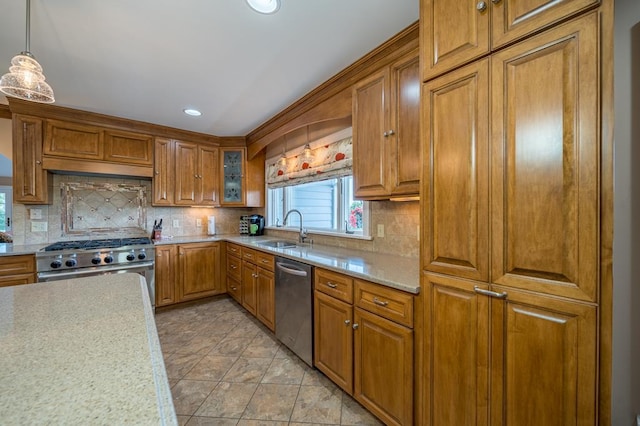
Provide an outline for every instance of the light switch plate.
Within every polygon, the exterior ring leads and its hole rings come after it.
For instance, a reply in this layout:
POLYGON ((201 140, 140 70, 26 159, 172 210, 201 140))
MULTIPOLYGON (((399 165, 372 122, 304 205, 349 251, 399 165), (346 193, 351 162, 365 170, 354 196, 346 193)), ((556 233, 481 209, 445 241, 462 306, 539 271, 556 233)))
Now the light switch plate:
POLYGON ((377 227, 377 236, 381 238, 384 238, 385 234, 384 231, 384 224, 378 224, 377 227))
POLYGON ((179 225, 179 220, 177 219, 173 219, 172 223, 172 227, 175 228, 179 228, 180 224, 179 225))
POLYGON ((34 232, 47 232, 47 227, 48 223, 46 222, 38 222, 32 221, 31 224, 31 231, 34 232))
POLYGON ((202 220, 198 218, 197 220, 196 218, 196 227, 201 227, 202 225, 202 220))
POLYGON ((30 219, 34 220, 35 219, 42 219, 42 209, 38 209, 32 208, 33 209, 29 209, 29 213, 30 219))

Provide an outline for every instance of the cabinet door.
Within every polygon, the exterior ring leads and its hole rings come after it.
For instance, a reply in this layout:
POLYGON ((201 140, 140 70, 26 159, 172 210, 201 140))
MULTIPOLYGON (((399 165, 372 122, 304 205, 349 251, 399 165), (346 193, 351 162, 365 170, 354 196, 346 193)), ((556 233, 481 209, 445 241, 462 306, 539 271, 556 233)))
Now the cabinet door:
POLYGON ((155 303, 157 307, 168 305, 178 302, 176 291, 177 289, 176 271, 177 253, 177 245, 160 245, 155 247, 155 303))
POLYGON ((256 287, 257 302, 256 317, 266 326, 272 331, 275 331, 275 278, 274 273, 263 268, 257 268, 257 289, 256 287))
POLYGON ((227 291, 230 296, 237 302, 241 304, 242 302, 242 287, 240 282, 228 275, 227 278, 227 291))
POLYGON ((425 269, 461 277, 485 281, 489 278, 489 154, 489 62, 485 59, 429 82, 423 88, 424 135, 423 152, 424 162, 423 191, 422 256, 425 269))
POLYGON ((413 330, 404 327, 359 308, 354 308, 354 398, 389 425, 413 425, 413 330))
POLYGON ((257 273, 257 266, 247 261, 242 261, 242 304, 245 309, 255 316, 257 311, 257 287, 256 281, 258 276, 257 273))
POLYGON ((417 377, 424 385, 424 421, 426 425, 435 426, 458 425, 472 425, 483 426, 488 424, 489 384, 489 297, 476 294, 473 287, 477 285, 486 290, 489 285, 432 274, 427 274, 423 276, 422 291, 424 310, 424 377, 417 377))
POLYGON ((107 130, 104 134, 104 160, 120 163, 129 164, 146 165, 151 166, 153 162, 153 140, 151 136, 142 134, 120 131, 107 130))
POLYGON ((419 190, 421 165, 420 158, 420 77, 419 58, 417 52, 413 52, 405 58, 391 65, 390 82, 391 86, 390 95, 391 110, 390 127, 395 134, 387 136, 393 148, 389 158, 390 164, 389 185, 392 195, 419 195, 419 190))
POLYGON ((0 287, 20 285, 33 283, 37 282, 35 274, 19 274, 21 275, 16 275, 0 276, 0 287))
POLYGON ((47 120, 47 124, 44 148, 44 154, 60 157, 84 159, 102 160, 104 155, 104 139, 103 131, 98 127, 55 120, 47 120))
POLYGON ((388 197, 389 191, 386 180, 388 163, 387 158, 390 154, 390 148, 384 135, 389 130, 386 118, 388 100, 386 98, 388 79, 388 68, 356 84, 353 90, 353 164, 354 196, 360 198, 371 198, 388 197))
POLYGON ((197 198, 202 196, 196 193, 199 189, 196 184, 198 173, 198 145, 193 143, 184 142, 180 141, 176 141, 175 146, 175 166, 176 173, 175 180, 175 197, 174 201, 176 205, 197 205, 197 198))
POLYGON ((174 159, 174 143, 172 140, 163 138, 156 138, 154 146, 154 165, 153 188, 153 205, 158 206, 169 206, 174 204, 174 182, 175 178, 174 159))
POLYGON ((599 80, 598 15, 594 13, 562 25, 501 51, 492 57, 492 206, 492 283, 588 301, 598 301, 599 240, 599 157, 600 149, 599 80))
POLYGON ((198 151, 198 176, 196 182, 196 186, 198 190, 198 195, 196 198, 198 205, 219 205, 219 179, 220 177, 218 172, 219 168, 219 151, 217 147, 211 147, 200 145, 198 151))
POLYGON ((47 171, 43 169, 42 160, 43 128, 43 120, 38 118, 20 115, 14 115, 12 124, 13 128, 13 202, 28 204, 50 204, 52 200, 52 180, 47 171))
POLYGON ((236 148, 232 149, 221 149, 222 171, 221 175, 222 179, 221 184, 221 197, 220 204, 223 206, 243 206, 245 203, 245 177, 244 173, 245 163, 245 149, 241 148, 236 148))
MULTIPOLYGON (((477 10, 478 0, 461 0, 457 1, 445 0, 422 0, 421 5, 421 42, 423 66, 422 74, 423 82, 452 69, 490 52, 490 13, 487 6, 484 10, 477 10)), ((490 1, 483 2, 488 5, 490 1)))
POLYGON ((189 300, 224 293, 226 290, 221 279, 220 258, 220 243, 198 243, 178 246, 179 257, 181 288, 180 297, 181 300, 189 300))
POLYGON ((348 394, 353 394, 353 310, 352 305, 338 300, 318 291, 314 291, 314 365, 348 394))
POLYGON ((492 13, 492 47, 496 48, 532 33, 588 8, 599 4, 601 0, 530 0, 526 1, 518 0, 503 0, 495 2, 491 5, 492 13))
POLYGON ((509 292, 506 300, 492 299, 491 316, 492 329, 491 350, 491 425, 592 425, 597 423, 596 412, 597 347, 597 306, 579 302, 574 302, 517 291, 505 287, 499 288, 493 290, 509 292))

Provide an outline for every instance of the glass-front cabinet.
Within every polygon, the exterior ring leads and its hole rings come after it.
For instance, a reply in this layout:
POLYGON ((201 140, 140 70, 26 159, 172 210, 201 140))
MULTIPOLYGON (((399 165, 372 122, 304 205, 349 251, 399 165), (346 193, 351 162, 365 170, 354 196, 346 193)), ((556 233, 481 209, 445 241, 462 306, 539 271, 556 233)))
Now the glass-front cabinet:
POLYGON ((245 148, 221 148, 222 154, 221 158, 222 162, 222 190, 221 205, 225 206, 241 206, 245 205, 245 187, 244 189, 245 181, 245 148))

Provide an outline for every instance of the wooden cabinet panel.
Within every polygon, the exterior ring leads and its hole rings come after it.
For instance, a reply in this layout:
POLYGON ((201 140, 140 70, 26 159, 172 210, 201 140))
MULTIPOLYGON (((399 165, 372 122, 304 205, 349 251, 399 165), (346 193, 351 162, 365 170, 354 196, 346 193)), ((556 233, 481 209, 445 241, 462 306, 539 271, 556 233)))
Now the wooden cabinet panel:
POLYGON ((275 259, 273 255, 261 252, 262 251, 255 251, 255 261, 258 266, 267 270, 274 271, 275 265, 275 259))
POLYGON ((314 294, 314 365, 335 383, 348 393, 353 394, 353 332, 352 328, 353 318, 353 306, 316 290, 314 294))
POLYGON ((447 74, 426 84, 423 91, 424 135, 423 155, 425 159, 423 180, 424 216, 422 231, 422 247, 423 265, 428 270, 473 279, 485 281, 489 279, 489 95, 489 60, 482 60, 447 74))
POLYGON ((588 8, 599 4, 601 0, 502 0, 491 5, 492 31, 492 44, 494 48, 501 46, 532 33, 588 8))
POLYGON ((182 245, 178 246, 180 279, 182 281, 180 299, 183 300, 189 300, 224 293, 226 289, 221 278, 220 255, 221 251, 219 242, 213 243, 198 243, 182 245))
POLYGON ((177 290, 178 284, 176 277, 177 263, 177 245, 160 245, 155 247, 155 303, 156 307, 160 307, 178 302, 177 290))
POLYGON ((231 276, 227 276, 227 291, 230 296, 237 302, 241 304, 242 302, 242 287, 240 281, 235 280, 231 276))
POLYGON ((408 327, 413 327, 413 295, 404 292, 368 282, 355 279, 355 289, 354 304, 358 307, 395 322, 408 327))
POLYGON ((35 283, 37 279, 35 274, 17 274, 19 275, 0 276, 0 287, 4 287, 11 286, 28 284, 35 283))
POLYGON ((246 175, 245 171, 246 165, 246 148, 221 148, 221 160, 222 166, 221 175, 221 197, 220 204, 223 206, 241 206, 245 205, 246 196, 245 192, 246 184, 246 175))
POLYGON ((55 120, 47 120, 47 125, 44 148, 44 153, 47 155, 70 158, 85 159, 102 160, 104 155, 104 142, 102 129, 98 127, 55 120))
POLYGON ((242 252, 242 248, 239 245, 227 242, 227 252, 234 255, 235 256, 240 257, 242 252))
POLYGON ((425 325, 424 336, 425 340, 424 383, 426 383, 424 399, 425 423, 429 425, 488 425, 489 385, 489 297, 479 296, 474 290, 475 284, 486 290, 488 285, 431 274, 426 274, 423 278, 423 287, 425 325))
POLYGON ((323 292, 331 296, 350 304, 353 304, 353 279, 347 276, 337 273, 319 268, 316 268, 314 273, 315 281, 314 289, 323 292))
POLYGON ((353 144, 354 194, 358 197, 368 197, 385 196, 389 192, 386 185, 386 175, 387 159, 389 152, 384 135, 388 128, 386 117, 387 110, 385 95, 389 77, 388 69, 385 69, 354 85, 353 93, 353 144))
POLYGON ((218 196, 219 186, 219 182, 218 165, 219 161, 218 156, 218 148, 201 145, 198 148, 198 165, 196 183, 197 192, 196 197, 196 205, 206 205, 211 206, 219 204, 218 196))
POLYGON ((256 313, 256 317, 266 326, 272 331, 275 331, 275 273, 261 267, 257 267, 256 294, 257 302, 256 313))
POLYGON ((9 255, 7 256, 0 256, 0 287, 1 287, 34 283, 37 281, 36 276, 35 257, 32 255, 9 255))
POLYGON ((384 421, 387 425, 413 425, 413 330, 399 325, 356 307, 354 313, 354 352, 355 356, 354 385, 354 398, 384 421))
POLYGON ((257 266, 245 260, 242 263, 242 304, 245 309, 255 316, 256 316, 257 302, 257 266))
MULTIPOLYGON (((442 0, 421 0, 421 22, 422 76, 424 81, 428 80, 459 65, 469 62, 490 52, 490 17, 489 10, 479 11, 476 0, 462 0, 458 1, 442 0)), ((487 7, 491 2, 486 1, 487 7)))
POLYGON ((492 325, 491 408, 491 425, 589 425, 596 424, 596 403, 597 339, 597 314, 595 306, 520 292, 503 287, 495 290, 509 292, 506 300, 492 299, 491 318, 492 325))
POLYGON ((153 165, 153 136, 121 131, 108 130, 104 132, 104 160, 121 163, 145 165, 153 165))
POLYGON ((152 204, 156 206, 169 206, 174 204, 174 182, 176 177, 174 174, 174 145, 172 140, 164 138, 156 138, 154 146, 154 165, 153 188, 153 200, 152 204))
POLYGON ((21 115, 14 115, 12 120, 13 144, 13 201, 18 203, 31 204, 49 204, 53 201, 52 192, 52 180, 48 172, 43 169, 42 161, 43 137, 43 119, 21 115))
POLYGON ((197 204, 196 199, 196 182, 198 159, 197 144, 179 141, 176 141, 175 146, 176 175, 175 178, 175 196, 174 201, 176 205, 193 205, 197 204))
POLYGON ((594 13, 560 26, 500 52, 492 57, 492 236, 492 282, 513 287, 589 301, 597 301, 599 213, 598 193, 599 131, 598 15, 594 13))
POLYGON ((389 172, 391 195, 418 194, 419 190, 421 165, 419 153, 420 149, 420 77, 419 56, 413 53, 406 59, 402 59, 391 66, 390 76, 391 80, 390 101, 396 110, 391 112, 389 129, 395 129, 395 135, 391 135, 389 143, 394 146, 390 156, 391 168, 389 172))
POLYGON ((228 254, 227 257, 227 275, 233 279, 237 281, 241 281, 242 277, 242 263, 241 259, 232 255, 228 254))

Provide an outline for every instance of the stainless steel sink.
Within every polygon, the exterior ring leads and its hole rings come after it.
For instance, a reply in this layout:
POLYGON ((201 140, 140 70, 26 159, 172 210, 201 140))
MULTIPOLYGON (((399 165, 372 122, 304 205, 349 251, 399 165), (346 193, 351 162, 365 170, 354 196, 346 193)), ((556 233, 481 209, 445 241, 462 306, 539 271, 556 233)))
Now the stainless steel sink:
POLYGON ((298 245, 296 243, 292 241, 282 240, 267 240, 269 241, 258 242, 257 244, 261 246, 264 246, 274 248, 290 248, 295 247, 298 245))

